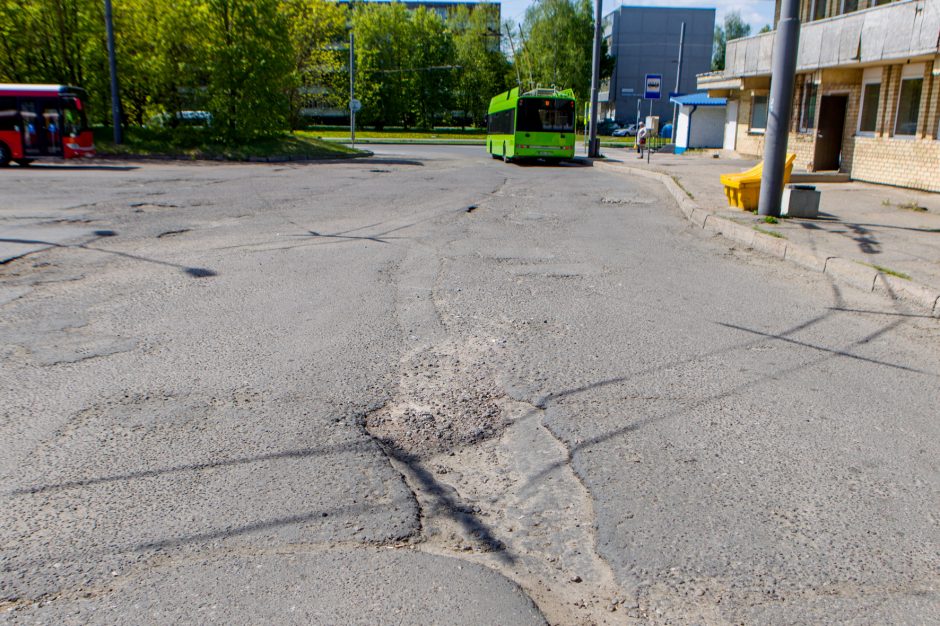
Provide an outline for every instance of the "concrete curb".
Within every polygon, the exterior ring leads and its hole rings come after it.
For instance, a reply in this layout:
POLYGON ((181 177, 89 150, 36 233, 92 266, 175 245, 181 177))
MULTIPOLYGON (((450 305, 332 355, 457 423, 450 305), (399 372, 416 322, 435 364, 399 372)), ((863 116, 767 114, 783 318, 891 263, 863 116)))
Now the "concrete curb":
POLYGON ((810 270, 827 274, 837 281, 853 286, 864 291, 881 294, 895 300, 899 299, 911 303, 931 316, 940 318, 940 291, 912 281, 889 275, 858 261, 843 258, 762 233, 721 216, 698 205, 684 188, 670 175, 637 168, 625 163, 607 160, 595 160, 593 165, 621 174, 628 174, 659 181, 674 199, 683 215, 696 226, 720 235, 735 242, 810 270))

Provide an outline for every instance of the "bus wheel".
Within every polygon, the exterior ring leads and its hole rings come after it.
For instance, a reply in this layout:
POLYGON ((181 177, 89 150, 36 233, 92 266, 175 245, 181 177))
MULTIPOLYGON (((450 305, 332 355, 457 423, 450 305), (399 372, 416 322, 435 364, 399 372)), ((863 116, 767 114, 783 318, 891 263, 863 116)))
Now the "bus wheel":
POLYGON ((9 165, 11 158, 11 153, 8 147, 4 143, 0 142, 0 167, 5 167, 9 165))

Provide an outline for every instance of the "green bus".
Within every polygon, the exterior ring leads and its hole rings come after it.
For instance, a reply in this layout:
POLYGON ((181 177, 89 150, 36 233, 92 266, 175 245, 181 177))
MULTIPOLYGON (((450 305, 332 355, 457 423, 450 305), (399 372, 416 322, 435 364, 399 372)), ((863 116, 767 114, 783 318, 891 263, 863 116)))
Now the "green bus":
POLYGON ((575 146, 575 98, 572 90, 538 89, 520 94, 517 87, 491 98, 487 116, 487 149, 493 158, 502 158, 506 163, 514 159, 531 158, 557 162, 574 157, 575 146))

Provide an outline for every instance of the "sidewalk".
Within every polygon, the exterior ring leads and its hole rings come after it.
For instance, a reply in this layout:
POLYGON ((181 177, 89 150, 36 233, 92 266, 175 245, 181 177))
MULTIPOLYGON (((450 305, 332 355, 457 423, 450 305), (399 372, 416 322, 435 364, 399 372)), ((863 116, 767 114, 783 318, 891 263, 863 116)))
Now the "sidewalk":
MULTIPOLYGON (((817 219, 783 218, 773 225, 753 214, 729 207, 719 180, 719 174, 746 170, 758 162, 754 159, 714 158, 711 153, 690 155, 653 154, 649 164, 625 151, 606 150, 606 161, 594 163, 617 171, 657 178, 669 188, 685 214, 699 225, 761 250, 817 271, 821 271, 868 291, 878 291, 912 302, 927 313, 940 317, 940 195, 858 182, 812 182, 821 193, 820 215, 817 219)), ((799 182, 800 172, 794 172, 794 182, 799 182)))

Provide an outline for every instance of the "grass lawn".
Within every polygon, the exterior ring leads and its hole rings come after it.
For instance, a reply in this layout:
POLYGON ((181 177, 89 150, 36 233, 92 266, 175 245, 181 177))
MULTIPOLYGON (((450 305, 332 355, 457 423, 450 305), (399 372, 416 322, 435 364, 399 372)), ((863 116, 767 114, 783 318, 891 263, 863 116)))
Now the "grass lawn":
MULTIPOLYGON (((445 143, 449 140, 473 140, 484 141, 487 133, 482 129, 438 128, 430 130, 423 130, 395 128, 387 128, 380 130, 361 128, 356 131, 356 140, 401 140, 418 142, 422 140, 445 143)), ((344 139, 348 140, 350 135, 348 127, 334 126, 319 127, 295 133, 300 136, 315 138, 322 138, 330 140, 344 139)), ((604 146, 623 147, 633 146, 635 141, 633 137, 619 137, 601 136, 601 141, 604 146)), ((576 144, 581 146, 584 142, 584 135, 579 133, 576 137, 576 144)))
MULTIPOLYGON (((454 128, 441 128, 429 130, 404 129, 400 128, 387 128, 380 130, 361 128, 357 128, 356 133, 357 139, 456 139, 471 140, 475 139, 482 140, 487 136, 483 129, 470 128, 466 129, 454 128)), ((348 127, 331 127, 320 127, 298 132, 299 135, 315 138, 349 138, 350 134, 348 127)))
POLYGON ((237 143, 222 143, 212 140, 202 128, 194 127, 171 129, 137 128, 132 127, 125 130, 124 144, 118 146, 113 143, 111 128, 95 128, 94 133, 97 153, 102 156, 132 155, 137 156, 180 156, 195 159, 211 159, 242 160, 286 157, 313 159, 342 158, 357 156, 363 153, 341 144, 321 141, 305 133, 286 134, 237 143))

